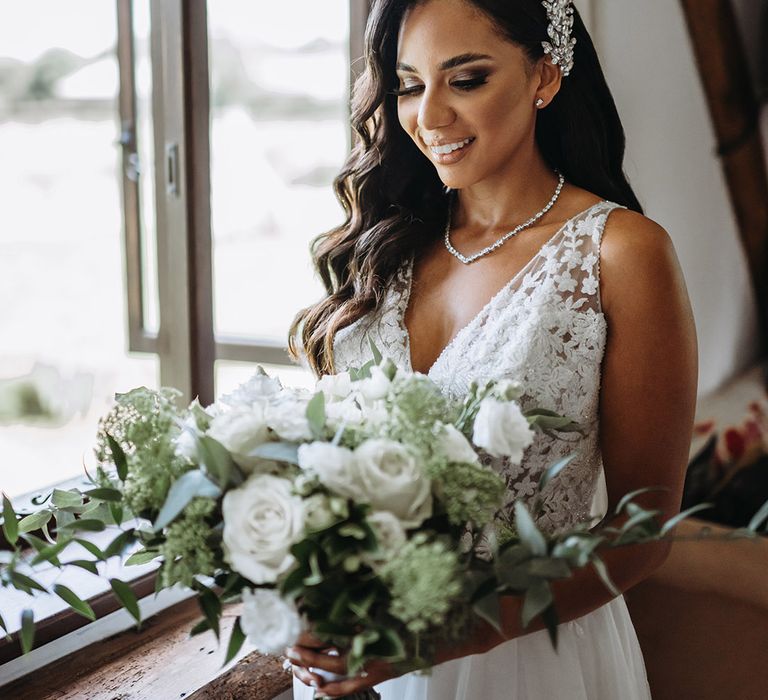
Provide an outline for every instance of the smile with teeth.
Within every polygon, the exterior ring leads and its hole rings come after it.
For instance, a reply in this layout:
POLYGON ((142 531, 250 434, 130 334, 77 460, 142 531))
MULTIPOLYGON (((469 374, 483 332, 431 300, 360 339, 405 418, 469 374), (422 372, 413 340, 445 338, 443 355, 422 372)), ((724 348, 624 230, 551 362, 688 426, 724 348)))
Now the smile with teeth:
POLYGON ((461 141, 435 146, 431 146, 429 147, 432 153, 436 155, 445 155, 451 153, 464 147, 473 141, 475 137, 470 137, 461 141))

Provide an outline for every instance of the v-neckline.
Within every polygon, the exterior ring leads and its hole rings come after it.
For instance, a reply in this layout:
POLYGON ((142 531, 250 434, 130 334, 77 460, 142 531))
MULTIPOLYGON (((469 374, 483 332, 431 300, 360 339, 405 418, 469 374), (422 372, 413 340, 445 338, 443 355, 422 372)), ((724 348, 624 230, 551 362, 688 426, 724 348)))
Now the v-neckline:
MULTIPOLYGON (((518 271, 513 277, 508 280, 466 324, 459 329, 443 348, 425 374, 429 377, 448 351, 468 329, 476 323, 491 308, 495 301, 513 285, 531 266, 541 255, 544 250, 573 223, 600 205, 605 204, 608 200, 602 199, 573 216, 563 223, 557 230, 518 271)), ((400 310, 397 321, 404 336, 404 352, 409 371, 416 371, 413 367, 411 352, 410 334, 405 322, 412 289, 413 277, 414 254, 411 254, 406 264, 407 283, 404 290, 401 302, 398 306, 400 310)))

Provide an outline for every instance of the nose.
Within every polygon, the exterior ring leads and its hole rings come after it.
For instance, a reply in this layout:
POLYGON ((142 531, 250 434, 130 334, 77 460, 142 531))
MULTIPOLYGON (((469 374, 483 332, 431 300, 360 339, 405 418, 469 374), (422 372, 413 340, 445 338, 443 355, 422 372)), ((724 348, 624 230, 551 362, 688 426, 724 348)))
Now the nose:
POLYGON ((426 89, 423 94, 419 106, 417 121, 419 127, 422 132, 429 132, 450 125, 456 117, 455 112, 447 100, 438 91, 426 89))

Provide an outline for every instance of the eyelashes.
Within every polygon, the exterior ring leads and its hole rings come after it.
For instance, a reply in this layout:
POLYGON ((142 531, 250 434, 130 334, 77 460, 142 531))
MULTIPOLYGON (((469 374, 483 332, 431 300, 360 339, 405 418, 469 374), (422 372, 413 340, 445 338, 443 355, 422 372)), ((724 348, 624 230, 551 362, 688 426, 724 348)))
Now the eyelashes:
MULTIPOLYGON (((453 81, 449 84, 453 87, 466 92, 473 90, 487 83, 488 77, 487 73, 470 78, 453 81)), ((398 97, 414 96, 423 91, 424 85, 415 85, 415 86, 399 88, 392 91, 392 94, 398 97)))

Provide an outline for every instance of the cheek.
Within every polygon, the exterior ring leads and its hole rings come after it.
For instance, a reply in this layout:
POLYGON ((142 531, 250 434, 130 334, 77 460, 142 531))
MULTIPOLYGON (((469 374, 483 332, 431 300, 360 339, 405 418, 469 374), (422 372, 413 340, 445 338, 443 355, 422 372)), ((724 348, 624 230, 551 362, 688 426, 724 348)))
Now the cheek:
POLYGON ((398 100, 398 106, 397 110, 399 123, 403 129, 412 139, 416 140, 416 135, 418 110, 410 100, 398 100))

